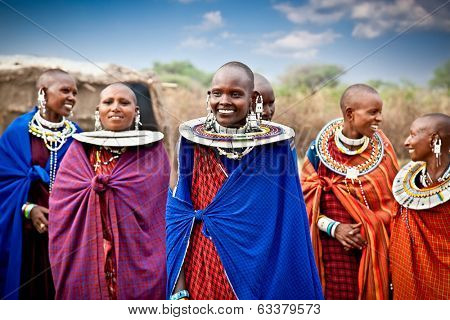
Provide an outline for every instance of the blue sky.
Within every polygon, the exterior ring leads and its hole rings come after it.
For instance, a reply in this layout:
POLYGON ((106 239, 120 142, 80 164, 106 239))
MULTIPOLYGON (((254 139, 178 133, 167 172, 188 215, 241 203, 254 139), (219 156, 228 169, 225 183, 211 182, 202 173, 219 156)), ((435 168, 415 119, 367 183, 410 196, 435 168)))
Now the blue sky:
POLYGON ((22 14, 62 40, 84 56, 96 62, 110 62, 138 69, 151 66, 154 61, 169 62, 173 60, 188 60, 203 70, 213 71, 227 61, 238 60, 247 63, 250 67, 276 81, 278 77, 293 64, 337 64, 344 68, 350 67, 384 43, 441 5, 447 4, 433 16, 413 28, 344 75, 342 79, 345 83, 362 82, 372 79, 381 79, 391 81, 407 80, 424 85, 432 76, 434 69, 450 58, 450 3, 446 0, 315 0, 299 1, 267 0, 255 1, 211 0, 85 1, 40 1, 0 0, 0 55, 26 54, 83 60, 80 56, 57 41, 8 7, 6 3, 22 14))

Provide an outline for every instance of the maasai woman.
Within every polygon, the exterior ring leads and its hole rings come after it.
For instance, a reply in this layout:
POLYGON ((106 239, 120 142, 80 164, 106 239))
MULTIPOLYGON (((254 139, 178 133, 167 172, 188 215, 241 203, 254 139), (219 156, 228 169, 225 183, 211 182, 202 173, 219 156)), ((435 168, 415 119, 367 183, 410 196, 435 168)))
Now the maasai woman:
POLYGON ((408 150, 412 161, 402 168, 395 178, 393 186, 393 194, 398 203, 398 209, 393 221, 390 252, 390 262, 394 294, 394 299, 450 299, 450 155, 450 116, 436 113, 423 116, 415 120, 411 126, 409 136, 405 142, 405 146, 408 150))
POLYGON ((275 111, 275 95, 271 83, 262 75, 258 73, 254 73, 254 88, 261 96, 263 100, 263 111, 261 115, 262 120, 271 121, 274 115, 275 111))
POLYGON ((208 117, 186 122, 180 126, 181 139, 179 149, 178 181, 174 190, 169 195, 166 217, 167 225, 167 249, 168 295, 172 299, 322 299, 321 289, 313 256, 302 193, 289 139, 293 137, 293 130, 284 126, 260 120, 263 100, 254 89, 254 77, 252 72, 244 63, 230 62, 221 67, 214 75, 207 101, 208 117), (252 110, 252 104, 256 102, 256 114, 252 110))
POLYGON ((167 155, 161 140, 164 136, 159 132, 139 131, 140 116, 134 92, 124 84, 116 83, 107 87, 101 92, 99 105, 95 115, 97 131, 77 135, 63 162, 50 200, 49 243, 50 260, 55 284, 57 299, 164 299, 166 282, 165 267, 165 225, 164 216, 170 172, 167 155))
POLYGON ((80 129, 72 122, 66 119, 71 113, 76 101, 77 87, 74 79, 63 70, 53 69, 43 73, 37 81, 38 105, 30 112, 16 119, 6 130, 0 140, 0 299, 54 299, 54 289, 48 256, 48 237, 47 228, 49 191, 51 191, 59 165, 72 140, 72 135, 80 129))
POLYGON ((301 174, 301 179, 309 218, 314 250, 326 299, 389 299, 388 249, 389 241, 388 235, 394 202, 391 190, 391 185, 397 171, 397 160, 391 144, 379 128, 382 118, 382 101, 376 91, 367 85, 359 84, 348 87, 341 98, 341 108, 344 118, 331 121, 320 132, 309 148, 301 174))

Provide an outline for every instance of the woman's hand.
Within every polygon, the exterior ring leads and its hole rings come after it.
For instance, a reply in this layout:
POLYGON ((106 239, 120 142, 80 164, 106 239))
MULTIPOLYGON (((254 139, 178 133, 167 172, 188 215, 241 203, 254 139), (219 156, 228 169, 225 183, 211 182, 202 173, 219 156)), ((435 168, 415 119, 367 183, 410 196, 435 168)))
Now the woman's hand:
POLYGON ((360 232, 362 223, 354 224, 342 224, 342 223, 337 226, 335 233, 335 238, 343 245, 345 250, 357 249, 361 250, 367 245, 367 241, 362 237, 360 232))
POLYGON ((41 234, 48 231, 48 222, 47 217, 48 213, 48 209, 44 207, 36 205, 31 211, 30 214, 30 218, 32 221, 32 223, 36 230, 41 234))

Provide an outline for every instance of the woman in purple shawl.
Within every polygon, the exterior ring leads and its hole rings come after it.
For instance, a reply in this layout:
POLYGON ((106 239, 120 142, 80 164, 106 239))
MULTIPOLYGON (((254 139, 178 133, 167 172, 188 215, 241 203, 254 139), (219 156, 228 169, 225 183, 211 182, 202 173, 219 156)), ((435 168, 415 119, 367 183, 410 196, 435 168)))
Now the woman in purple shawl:
POLYGON ((50 201, 49 240, 50 261, 55 285, 57 299, 164 299, 166 279, 165 270, 165 226, 164 215, 170 170, 166 152, 161 141, 163 136, 160 132, 139 131, 140 117, 134 92, 124 84, 116 83, 105 88, 100 95, 100 103, 95 114, 97 131, 77 135, 61 166, 50 201), (134 125, 134 130, 129 130, 134 125))

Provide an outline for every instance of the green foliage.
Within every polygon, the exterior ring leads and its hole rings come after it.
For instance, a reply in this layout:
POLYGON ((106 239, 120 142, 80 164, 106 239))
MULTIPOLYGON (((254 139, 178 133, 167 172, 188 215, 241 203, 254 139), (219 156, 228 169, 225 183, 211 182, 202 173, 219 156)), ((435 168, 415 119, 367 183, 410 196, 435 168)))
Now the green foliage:
POLYGON ((208 87, 210 84, 212 78, 212 74, 203 71, 197 68, 191 63, 188 61, 173 61, 169 63, 154 62, 152 70, 161 78, 162 82, 163 81, 176 83, 181 86, 188 88, 197 87, 208 87))
POLYGON ((438 67, 434 70, 434 75, 433 79, 431 79, 429 83, 430 87, 435 88, 440 88, 445 89, 450 92, 450 60, 447 60, 444 64, 438 67))
POLYGON ((289 95, 293 91, 310 92, 319 89, 320 86, 325 85, 332 88, 336 87, 339 83, 339 80, 334 78, 344 70, 340 66, 334 65, 297 65, 291 67, 280 77, 281 81, 280 91, 289 95))

